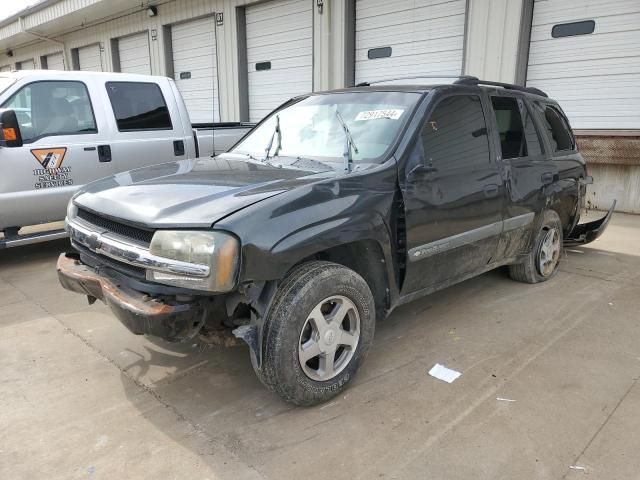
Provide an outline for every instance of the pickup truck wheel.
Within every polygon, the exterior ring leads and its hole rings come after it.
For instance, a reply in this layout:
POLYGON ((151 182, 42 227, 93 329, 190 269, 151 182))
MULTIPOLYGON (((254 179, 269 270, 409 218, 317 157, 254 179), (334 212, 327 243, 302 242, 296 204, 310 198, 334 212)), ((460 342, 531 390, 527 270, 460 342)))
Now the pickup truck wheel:
POLYGON ((563 238, 563 231, 560 219, 555 211, 549 210, 544 212, 540 228, 536 237, 533 249, 523 262, 509 266, 509 270, 511 278, 517 281, 528 283, 537 283, 549 280, 557 273, 562 252, 563 238))
POLYGON ((262 368, 255 371, 263 383, 287 401, 298 405, 309 406, 326 401, 340 392, 353 377, 364 359, 371 345, 375 328, 375 307, 372 293, 363 278, 354 271, 335 263, 315 261, 301 265, 291 272, 280 286, 265 320, 264 331, 264 344, 262 368))

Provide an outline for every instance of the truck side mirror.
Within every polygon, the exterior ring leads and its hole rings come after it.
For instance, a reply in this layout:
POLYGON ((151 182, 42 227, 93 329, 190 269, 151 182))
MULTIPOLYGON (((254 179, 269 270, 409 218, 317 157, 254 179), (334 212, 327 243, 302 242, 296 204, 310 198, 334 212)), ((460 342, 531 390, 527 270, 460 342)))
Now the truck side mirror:
POLYGON ((0 110, 0 147, 21 147, 23 144, 20 128, 15 111, 8 109, 0 110))

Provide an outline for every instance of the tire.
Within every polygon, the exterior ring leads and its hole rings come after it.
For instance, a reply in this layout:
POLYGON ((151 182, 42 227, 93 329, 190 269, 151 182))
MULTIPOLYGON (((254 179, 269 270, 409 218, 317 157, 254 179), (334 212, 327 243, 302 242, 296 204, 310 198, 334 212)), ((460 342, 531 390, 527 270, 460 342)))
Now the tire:
POLYGON ((302 406, 311 406, 328 400, 342 391, 354 376, 369 351, 375 331, 375 304, 370 288, 362 277, 352 270, 334 263, 322 261, 311 261, 293 269, 280 285, 265 319, 263 330, 263 352, 261 369, 253 368, 263 384, 289 402, 302 406), (303 358, 316 352, 320 353, 303 362, 303 358), (328 353, 321 353, 323 348, 328 353))
POLYGON ((523 261, 509 266, 509 272, 512 279, 521 282, 533 284, 547 281, 554 277, 557 273, 562 253, 563 235, 563 231, 562 224, 559 217, 555 211, 548 210, 543 213, 541 222, 532 250, 523 261), (554 237, 552 243, 558 245, 552 249, 552 254, 549 256, 549 250, 544 242, 549 240, 552 235, 554 237), (541 263, 545 263, 547 267, 542 267, 541 263))

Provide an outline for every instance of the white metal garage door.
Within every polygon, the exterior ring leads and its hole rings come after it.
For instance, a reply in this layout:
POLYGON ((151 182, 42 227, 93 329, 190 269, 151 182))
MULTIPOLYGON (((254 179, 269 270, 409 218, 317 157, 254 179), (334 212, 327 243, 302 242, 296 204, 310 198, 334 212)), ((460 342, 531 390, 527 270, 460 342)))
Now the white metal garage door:
POLYGON ((172 41, 174 76, 177 85, 185 101, 192 123, 210 123, 214 121, 219 121, 219 107, 215 26, 215 22, 213 16, 172 26, 172 41))
POLYGON ((11 67, 10 65, 6 65, 1 67, 0 68, 0 72, 9 72, 11 71, 11 67))
POLYGON ((465 12, 466 0, 356 0, 355 78, 357 83, 395 77, 426 75, 458 75, 462 74, 465 25, 465 12))
POLYGON ((49 70, 65 70, 63 53, 58 53, 52 54, 46 56, 46 68, 49 70))
POLYGON ((535 1, 532 28, 527 77, 527 84, 540 88, 559 101, 569 118, 574 129, 640 129, 640 0, 548 0, 535 1), (589 21, 594 32, 568 36, 560 35, 578 31, 589 32, 589 21), (555 39, 551 32, 557 25, 555 32, 555 39), (565 24, 583 22, 573 25, 565 24))
POLYGON ((149 44, 147 31, 141 33, 124 37, 118 39, 118 49, 120 65, 120 71, 125 73, 144 74, 151 74, 151 66, 149 44))
POLYGON ((246 28, 248 75, 249 113, 250 121, 259 121, 272 110, 291 97, 310 92, 313 88, 313 0, 275 0, 246 7, 246 28))
POLYGON ((99 44, 95 44, 84 47, 78 48, 79 69, 82 71, 102 71, 102 60, 100 48, 99 44))
POLYGON ((34 60, 33 59, 29 59, 18 63, 18 70, 34 70, 35 68, 34 60))

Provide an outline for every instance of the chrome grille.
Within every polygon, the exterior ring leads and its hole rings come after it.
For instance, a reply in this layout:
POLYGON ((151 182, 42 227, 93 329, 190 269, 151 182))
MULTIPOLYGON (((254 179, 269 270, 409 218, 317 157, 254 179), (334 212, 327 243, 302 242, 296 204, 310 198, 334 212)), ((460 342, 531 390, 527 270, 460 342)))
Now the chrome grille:
POLYGON ((89 224, 97 227, 136 243, 139 245, 148 247, 150 245, 154 232, 150 230, 143 229, 116 222, 83 209, 79 208, 76 216, 89 224))

